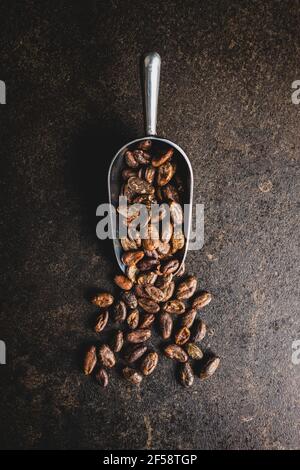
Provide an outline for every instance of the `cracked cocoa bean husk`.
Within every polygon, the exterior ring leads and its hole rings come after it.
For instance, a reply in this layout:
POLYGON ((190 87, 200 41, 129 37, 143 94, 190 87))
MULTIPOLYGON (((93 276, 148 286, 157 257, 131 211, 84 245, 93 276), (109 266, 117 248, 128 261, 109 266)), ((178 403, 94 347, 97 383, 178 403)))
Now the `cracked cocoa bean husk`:
POLYGON ((158 303, 163 301, 165 299, 165 295, 163 291, 158 288, 154 286, 148 285, 148 286, 146 285, 144 289, 149 298, 158 303))
MULTIPOLYGON (((160 265, 160 261, 158 259, 150 258, 145 258, 147 259, 142 259, 142 260, 138 262, 137 266, 139 270, 143 272, 146 271, 153 270, 151 269, 156 268, 160 265)), ((143 254, 144 256, 144 253, 143 254)))
POLYGON ((193 324, 197 314, 197 310, 192 308, 192 309, 187 310, 181 318, 181 326, 186 326, 187 328, 191 328, 193 324))
POLYGON ((108 384, 109 380, 107 372, 104 368, 99 368, 96 373, 95 376, 96 381, 103 387, 106 387, 108 384))
POLYGON ((121 330, 117 330, 114 335, 114 337, 112 343, 112 350, 115 352, 120 352, 123 346, 124 342, 124 335, 122 331, 121 330))
POLYGON ((96 349, 96 347, 94 346, 90 346, 87 351, 84 358, 84 362, 83 366, 84 374, 87 375, 91 374, 97 362, 96 349))
POLYGON ((182 300, 188 299, 194 295, 197 285, 197 280, 195 276, 190 276, 180 283, 177 289, 176 294, 176 298, 182 300))
POLYGON ((102 331, 108 323, 109 315, 108 311, 104 311, 98 316, 94 329, 96 333, 98 333, 102 331))
POLYGON ((194 375, 193 370, 191 366, 187 361, 185 364, 180 365, 179 377, 181 385, 182 385, 185 387, 189 387, 193 385, 194 379, 194 375))
POLYGON ((91 302, 98 307, 102 308, 106 308, 112 305, 114 301, 114 297, 110 294, 106 292, 104 292, 98 294, 91 299, 91 302))
POLYGON ((153 323, 155 320, 155 315, 151 313, 145 313, 142 317, 141 322, 140 320, 139 328, 150 328, 153 323))
POLYGON ((110 348, 108 345, 104 344, 99 348, 98 356, 100 361, 105 367, 110 368, 114 367, 116 361, 114 353, 110 348))
MULTIPOLYGON (((125 252, 129 251, 136 250, 141 246, 139 242, 140 240, 141 239, 136 240, 132 240, 128 238, 124 237, 126 238, 121 238, 120 241, 122 247, 125 252)), ((134 266, 133 264, 132 266, 134 266)))
POLYGON ((130 311, 127 317, 127 323, 130 329, 135 329, 138 327, 139 321, 139 310, 137 309, 132 309, 134 310, 130 311))
POLYGON ((170 344, 172 345, 168 345, 164 350, 165 355, 169 358, 183 363, 188 361, 188 356, 186 352, 182 347, 175 344, 170 344))
POLYGON ((164 295, 164 297, 163 301, 165 302, 171 299, 175 290, 175 284, 172 280, 167 286, 161 289, 164 295))
POLYGON ((137 307, 138 303, 137 304, 137 299, 133 291, 125 291, 127 292, 122 292, 121 297, 122 301, 125 303, 128 308, 134 309, 137 307))
POLYGON ((177 332, 175 335, 175 342, 176 344, 181 346, 185 344, 189 340, 190 336, 190 330, 186 327, 181 327, 177 332))
POLYGON ((163 275, 166 275, 175 273, 179 267, 180 264, 178 260, 176 259, 170 259, 172 260, 168 261, 161 266, 160 270, 163 275))
POLYGON ((126 268, 126 274, 127 276, 132 282, 134 285, 136 282, 137 275, 138 273, 138 269, 136 265, 132 265, 127 267, 126 268))
POLYGON ((126 318, 127 314, 127 310, 126 305, 124 301, 121 300, 117 302, 114 307, 114 318, 115 322, 120 323, 124 322, 126 318))
POLYGON ((193 342, 199 342, 203 340, 206 335, 207 329, 206 324, 203 322, 204 321, 200 319, 194 324, 193 329, 193 337, 192 335, 193 342))
POLYGON ((166 302, 163 306, 163 311, 168 313, 175 314, 181 314, 185 312, 185 305, 183 301, 177 299, 173 299, 166 302))
POLYGON ((164 340, 168 339, 171 337, 173 326, 173 320, 170 314, 166 312, 164 312, 160 314, 159 321, 161 335, 164 340))
POLYGON ((185 346, 185 348, 189 356, 190 357, 195 360, 201 360, 203 357, 203 353, 201 349, 194 343, 187 343, 185 346))
POLYGON ((126 291, 128 291, 133 287, 133 283, 132 282, 127 276, 121 274, 114 276, 114 281, 117 286, 126 291))
POLYGON ((127 341, 131 343, 141 343, 147 341, 151 336, 151 330, 149 329, 138 329, 136 330, 131 332, 127 334, 127 341))
POLYGON ((155 352, 151 352, 147 354, 143 360, 141 366, 141 372, 146 376, 152 374, 156 367, 158 362, 158 354, 155 352))
POLYGON ((141 274, 137 277, 137 284, 142 285, 149 285, 147 284, 153 285, 156 281, 158 276, 155 272, 151 271, 150 272, 146 272, 141 274))
POLYGON ((122 261, 126 266, 130 266, 135 265, 144 257, 144 252, 140 250, 141 251, 129 251, 125 252, 122 256, 122 261))
POLYGON ((140 344, 130 349, 126 356, 126 359, 128 363, 133 363, 137 361, 138 359, 142 357, 147 350, 147 346, 143 345, 145 344, 140 345, 140 344))
POLYGON ((212 298, 211 294, 208 292, 204 292, 200 294, 193 299, 193 303, 192 304, 193 308, 200 309, 204 307, 210 303, 212 298))
POLYGON ((133 151, 133 155, 135 160, 141 165, 146 165, 148 164, 151 157, 150 156, 148 153, 140 149, 138 149, 133 151))
POLYGON ((209 358, 203 366, 200 372, 199 376, 201 380, 205 380, 212 376, 220 365, 220 359, 218 356, 214 356, 214 357, 209 358))
POLYGON ((135 370, 131 368, 127 367, 125 367, 122 372, 125 379, 135 385, 137 385, 141 382, 143 378, 142 374, 135 370))
POLYGON ((138 304, 145 312, 150 313, 155 313, 159 312, 160 308, 159 304, 156 302, 148 298, 138 298, 138 304))

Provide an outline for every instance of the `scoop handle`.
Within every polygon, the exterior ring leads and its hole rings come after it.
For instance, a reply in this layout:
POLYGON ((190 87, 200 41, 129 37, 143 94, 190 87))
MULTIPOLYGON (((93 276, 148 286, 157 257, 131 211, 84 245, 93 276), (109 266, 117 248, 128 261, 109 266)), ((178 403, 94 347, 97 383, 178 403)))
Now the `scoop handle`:
POLYGON ((151 52, 146 54, 144 58, 144 95, 145 117, 145 132, 147 136, 156 136, 157 115, 158 101, 159 90, 160 74, 161 60, 160 55, 156 52, 151 52))

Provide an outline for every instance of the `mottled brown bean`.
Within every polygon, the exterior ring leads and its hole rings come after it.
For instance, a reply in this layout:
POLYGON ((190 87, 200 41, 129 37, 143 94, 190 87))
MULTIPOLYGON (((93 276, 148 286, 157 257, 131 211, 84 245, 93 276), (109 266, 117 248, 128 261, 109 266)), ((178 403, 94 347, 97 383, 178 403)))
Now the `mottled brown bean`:
POLYGON ((95 346, 90 346, 87 351, 84 358, 84 362, 83 366, 84 374, 87 375, 91 374, 97 362, 96 350, 95 346))
POLYGON ((203 340, 206 335, 207 329, 207 328, 203 320, 199 319, 194 325, 193 330, 193 341, 195 342, 199 342, 203 340))
POLYGON ((147 350, 147 346, 139 344, 133 348, 130 349, 126 356, 126 359, 128 363, 133 363, 137 361, 138 359, 142 357, 147 350))
POLYGON ((155 352, 151 352, 147 354, 143 360, 141 366, 141 372, 146 376, 152 374, 156 367, 158 362, 158 354, 155 352))
POLYGON ((179 375, 180 383, 185 387, 189 387, 193 385, 194 379, 194 374, 191 366, 189 363, 185 363, 180 366, 180 370, 179 375))
POLYGON ((112 342, 112 350, 115 352, 120 352, 123 346, 124 342, 124 335, 122 331, 121 330, 117 330, 119 331, 116 331, 112 342))
POLYGON ((149 329, 138 329, 136 330, 131 332, 127 334, 127 341, 131 343, 141 343, 147 341, 151 336, 151 330, 149 329))
POLYGON ((199 376, 201 380, 205 380, 212 376, 220 365, 220 359, 218 356, 214 356, 214 357, 209 358, 203 366, 200 372, 199 376))
POLYGON ((113 304, 114 300, 114 297, 110 294, 106 292, 105 292, 98 294, 92 298, 91 302, 95 305, 101 308, 106 308, 113 304))
POLYGON ((194 295, 197 285, 197 280, 195 276, 189 276, 189 277, 179 284, 179 285, 176 292, 176 298, 181 300, 188 299, 194 295))
POLYGON ((173 325, 173 320, 170 314, 165 312, 160 314, 159 321, 160 329, 162 338, 165 340, 170 338, 172 333, 173 325))
POLYGON ((190 336, 190 330, 186 327, 181 327, 177 332, 175 336, 175 342, 176 344, 181 346, 183 345, 189 340, 190 336))
POLYGON ((132 288, 133 284, 131 280, 126 276, 121 274, 114 276, 114 281, 117 286, 124 290, 128 291, 132 288))
POLYGON ((208 292, 203 292, 193 299, 193 303, 192 304, 193 308, 200 309, 204 307, 210 303, 212 298, 211 294, 208 292))
POLYGON ((107 324, 109 318, 109 314, 108 311, 104 311, 98 316, 94 329, 96 333, 98 333, 100 332, 104 329, 107 324))
POLYGON ((127 319, 127 323, 130 329, 136 329, 139 323, 139 311, 138 309, 134 309, 128 314, 127 319))
POLYGON ((181 347, 175 344, 171 344, 166 347, 164 351, 165 355, 169 358, 183 363, 188 361, 188 356, 184 349, 181 347))
POLYGON ((163 306, 163 311, 173 314, 181 314, 185 312, 185 304, 181 301, 177 299, 173 299, 166 302, 163 306))
POLYGON ((107 372, 106 371, 104 368, 99 368, 96 373, 95 376, 96 381, 103 387, 105 387, 107 386, 109 381, 107 372))
POLYGON ((113 352, 108 345, 104 344, 99 348, 98 356, 100 361, 105 367, 110 368, 114 367, 114 366, 116 362, 115 356, 113 352))
POLYGON ((160 309, 158 303, 150 299, 146 298, 139 298, 138 300, 138 304, 145 312, 150 313, 157 313, 160 309))

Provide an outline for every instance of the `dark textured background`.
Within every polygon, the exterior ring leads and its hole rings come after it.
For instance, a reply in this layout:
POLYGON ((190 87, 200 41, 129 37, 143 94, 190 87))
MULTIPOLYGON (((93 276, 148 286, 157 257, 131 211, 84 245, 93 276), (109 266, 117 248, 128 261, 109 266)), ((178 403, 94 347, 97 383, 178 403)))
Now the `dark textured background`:
POLYGON ((7 342, 8 364, 1 367, 0 448, 196 449, 288 449, 300 447, 299 368, 291 363, 292 341, 300 338, 299 307, 297 303, 297 232, 296 191, 299 156, 299 128, 300 108, 291 103, 291 82, 300 78, 300 1, 159 1, 127 0, 71 2, 1 2, 0 78, 7 83, 7 106, 0 106, 1 130, 1 303, 0 338, 7 342), (111 277, 115 269, 110 243, 100 243, 95 236, 95 206, 107 200, 106 175, 109 162, 119 145, 143 134, 142 108, 138 65, 141 53, 155 49, 163 56, 159 116, 159 132, 182 146, 190 157, 195 173, 195 202, 205 203, 205 246, 201 251, 188 253, 188 267, 214 295, 214 301, 204 315, 211 329, 206 345, 220 354, 223 365, 213 379, 185 391, 175 382, 171 363, 163 358, 156 373, 137 390, 113 374, 110 386, 104 391, 80 372, 82 348, 95 338, 89 323, 95 311, 85 298, 92 287, 112 289, 111 277))

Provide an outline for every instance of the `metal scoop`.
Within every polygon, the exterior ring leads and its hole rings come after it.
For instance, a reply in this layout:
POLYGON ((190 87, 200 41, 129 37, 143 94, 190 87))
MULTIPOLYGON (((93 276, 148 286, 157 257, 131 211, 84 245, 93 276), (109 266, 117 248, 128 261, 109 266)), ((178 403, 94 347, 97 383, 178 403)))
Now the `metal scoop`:
MULTIPOLYGON (((132 141, 128 143, 119 150, 114 157, 111 163, 108 174, 108 181, 109 201, 116 209, 118 206, 118 200, 120 192, 122 178, 121 173, 125 166, 124 161, 124 155, 126 151, 137 146, 138 142, 145 140, 151 139, 154 145, 158 144, 174 148, 174 159, 176 159, 177 171, 180 175, 185 187, 182 203, 190 205, 187 213, 185 207, 185 231, 186 241, 185 246, 180 255, 176 256, 180 261, 180 268, 185 259, 187 253, 191 222, 193 193, 193 173, 191 164, 186 154, 177 144, 156 135, 157 113, 159 88, 161 59, 159 54, 155 52, 151 52, 146 55, 144 59, 144 96, 145 130, 146 136, 132 141)), ((111 222, 115 255, 120 269, 125 273, 125 266, 122 261, 121 257, 123 250, 117 236, 117 230, 115 217, 111 217, 111 222)))

